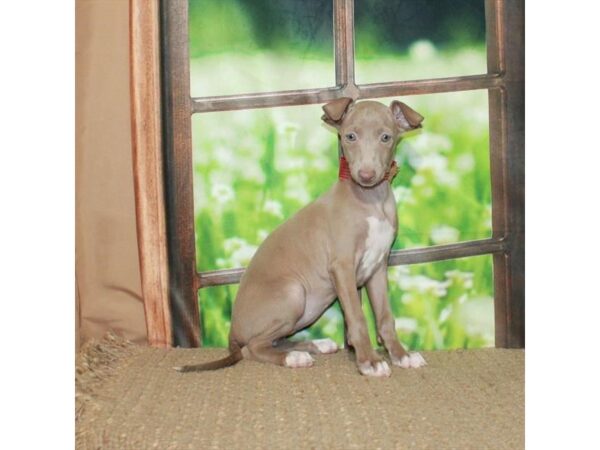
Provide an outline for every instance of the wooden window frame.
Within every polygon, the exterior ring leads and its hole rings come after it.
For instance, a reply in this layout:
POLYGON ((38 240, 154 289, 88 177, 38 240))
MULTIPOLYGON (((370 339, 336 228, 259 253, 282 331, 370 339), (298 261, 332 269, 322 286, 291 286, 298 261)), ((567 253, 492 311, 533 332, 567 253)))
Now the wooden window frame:
POLYGON ((333 0, 335 64, 335 87, 220 96, 191 97, 188 40, 188 0, 151 1, 131 0, 132 101, 134 145, 134 163, 140 261, 149 341, 151 345, 193 347, 201 346, 200 313, 198 303, 198 290, 205 287, 238 283, 245 269, 239 268, 196 273, 194 216, 191 117, 196 113, 324 103, 340 97, 361 99, 487 89, 489 98, 489 142, 492 191, 492 238, 422 248, 391 251, 389 265, 422 263, 489 254, 493 255, 495 330, 495 346, 506 348, 523 348, 525 344, 524 319, 525 315, 524 258, 524 1, 485 0, 487 55, 487 73, 480 75, 356 85, 354 73, 354 0, 333 0))

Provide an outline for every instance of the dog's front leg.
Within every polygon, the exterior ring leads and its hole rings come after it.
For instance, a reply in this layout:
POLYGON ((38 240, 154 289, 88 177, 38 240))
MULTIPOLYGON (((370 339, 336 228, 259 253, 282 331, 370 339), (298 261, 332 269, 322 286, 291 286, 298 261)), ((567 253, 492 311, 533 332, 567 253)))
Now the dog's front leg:
POLYGON ((354 347, 356 355, 356 360, 359 370, 363 375, 378 376, 391 376, 391 371, 388 365, 373 349, 370 342, 367 326, 356 287, 356 279, 353 265, 349 263, 334 263, 331 269, 331 273, 335 288, 343 310, 348 332, 348 342, 354 347))
POLYGON ((408 354, 399 341, 395 329, 394 318, 388 296, 388 288, 387 265, 383 264, 366 283, 367 292, 376 320, 378 341, 384 345, 390 357, 393 364, 404 368, 424 366, 426 363, 422 356, 418 353, 414 353, 408 354))

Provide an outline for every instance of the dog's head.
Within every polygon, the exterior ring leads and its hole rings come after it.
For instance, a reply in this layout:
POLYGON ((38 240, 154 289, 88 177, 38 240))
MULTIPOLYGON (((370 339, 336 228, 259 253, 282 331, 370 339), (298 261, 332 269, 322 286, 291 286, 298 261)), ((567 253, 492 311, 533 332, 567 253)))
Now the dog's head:
POLYGON ((332 101, 323 106, 324 114, 322 118, 324 122, 336 128, 341 141, 343 153, 349 165, 352 178, 355 182, 364 187, 371 187, 380 183, 389 169, 393 159, 396 146, 405 132, 421 127, 421 123, 425 118, 402 102, 395 100, 388 106, 376 101, 361 101, 356 103, 350 98, 341 98, 332 101))

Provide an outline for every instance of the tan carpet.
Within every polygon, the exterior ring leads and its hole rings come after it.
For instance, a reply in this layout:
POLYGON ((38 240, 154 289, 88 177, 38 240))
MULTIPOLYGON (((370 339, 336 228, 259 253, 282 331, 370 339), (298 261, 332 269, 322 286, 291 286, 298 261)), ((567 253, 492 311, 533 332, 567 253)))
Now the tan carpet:
POLYGON ((182 374, 171 370, 172 366, 207 361, 224 356, 226 351, 221 349, 181 349, 163 350, 139 347, 109 335, 105 340, 87 345, 77 357, 77 442, 80 449, 399 449, 407 448, 440 449, 524 449, 524 351, 495 349, 423 352, 429 366, 414 370, 394 368, 391 379, 374 379, 360 376, 348 352, 318 356, 314 367, 309 369, 288 369, 244 361, 233 367, 213 372, 182 374))

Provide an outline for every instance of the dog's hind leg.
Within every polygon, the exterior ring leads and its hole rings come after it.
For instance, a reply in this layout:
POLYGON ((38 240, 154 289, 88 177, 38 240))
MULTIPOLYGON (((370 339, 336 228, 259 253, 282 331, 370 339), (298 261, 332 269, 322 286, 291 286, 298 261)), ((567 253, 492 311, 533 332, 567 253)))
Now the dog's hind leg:
POLYGON ((271 342, 262 340, 253 340, 249 342, 246 348, 248 352, 248 359, 292 368, 309 367, 313 365, 314 360, 308 352, 300 351, 282 352, 272 346, 271 342))
POLYGON ((292 368, 309 367, 313 365, 314 360, 307 351, 299 351, 293 350, 289 352, 282 351, 273 345, 272 340, 268 338, 256 337, 249 341, 245 349, 248 353, 247 358, 253 360, 292 368))
POLYGON ((328 354, 337 352, 339 349, 338 345, 331 339, 320 339, 304 341, 292 341, 285 338, 277 341, 274 346, 277 349, 281 351, 301 351, 308 352, 312 354, 328 354))
POLYGON ((314 350, 318 348, 311 342, 296 344, 287 340, 281 336, 287 336, 292 332, 294 323, 284 323, 274 328, 273 331, 253 337, 248 343, 243 351, 246 358, 260 362, 269 363, 292 368, 309 367, 313 365, 314 360, 307 351, 310 349, 314 350), (274 342, 279 343, 283 341, 291 345, 275 346, 274 342))

